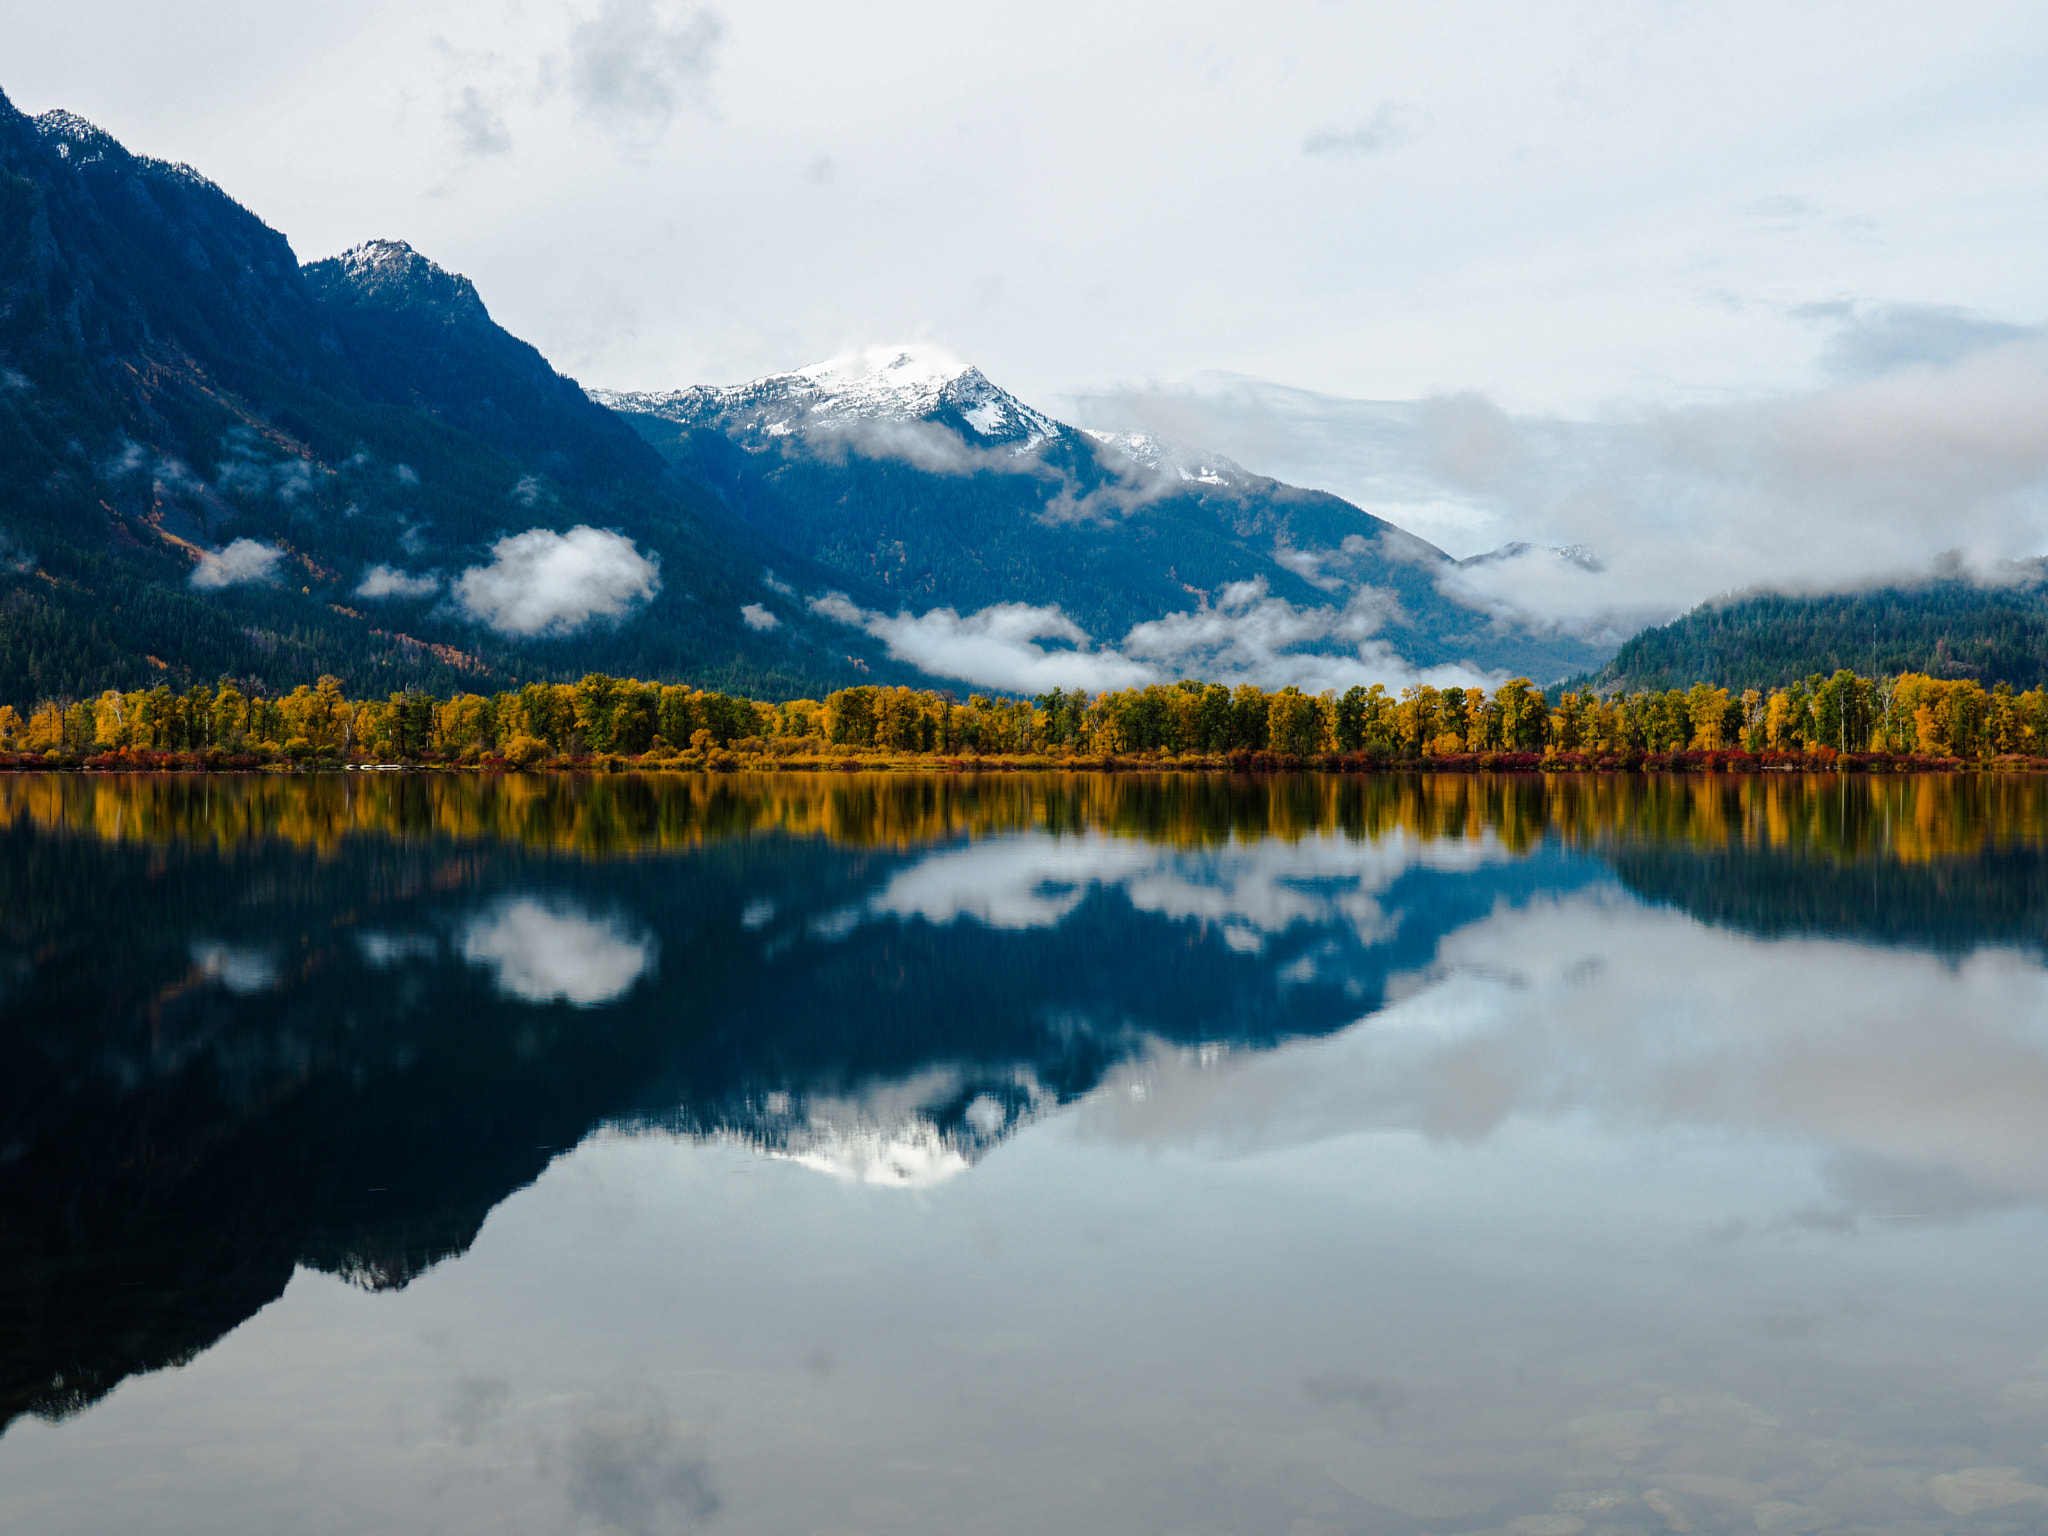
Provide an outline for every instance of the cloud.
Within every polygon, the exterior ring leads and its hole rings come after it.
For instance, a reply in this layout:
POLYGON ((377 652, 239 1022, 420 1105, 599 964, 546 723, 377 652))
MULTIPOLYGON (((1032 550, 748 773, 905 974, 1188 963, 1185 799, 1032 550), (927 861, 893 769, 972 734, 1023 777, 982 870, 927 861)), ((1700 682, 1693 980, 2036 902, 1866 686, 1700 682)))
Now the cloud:
POLYGON ((285 456, 272 461, 265 456, 263 440, 247 427, 234 427, 222 438, 223 459, 217 464, 217 488, 224 493, 237 493, 251 498, 272 495, 289 504, 311 493, 316 483, 317 466, 303 457, 285 456))
POLYGON ((963 617, 951 608, 891 615, 864 610, 836 591, 810 601, 811 610, 884 641, 893 657, 931 673, 1019 694, 1078 688, 1096 692, 1193 677, 1228 685, 1297 686, 1308 692, 1381 684, 1394 689, 1421 680, 1437 686, 1491 686, 1499 680, 1466 667, 1413 668, 1374 634, 1399 609, 1390 594, 1362 586, 1344 606, 1299 608, 1271 595, 1262 579, 1225 586, 1215 604, 1134 625, 1119 647, 1092 647, 1090 636, 1056 607, 1002 603, 963 617), (1043 640, 1065 641, 1068 645, 1048 648, 1043 640))
POLYGON ((1753 200, 1742 207, 1739 211, 1752 222, 1768 229, 1789 230, 1800 228, 1821 216, 1823 210, 1813 198, 1798 194, 1776 194, 1753 200))
POLYGON ((581 113, 612 129, 659 133, 668 123, 681 103, 702 97, 725 28, 715 13, 699 8, 672 19, 650 0, 603 0, 594 16, 579 23, 570 35, 564 74, 570 98, 581 113))
POLYGON ((633 541, 619 534, 579 525, 562 534, 539 528, 498 540, 492 547, 492 564, 466 569, 453 585, 454 600, 471 616, 506 634, 523 637, 566 634, 597 618, 616 618, 661 588, 656 561, 640 554, 633 541))
POLYGON ((850 453, 871 459, 895 459, 934 474, 962 476, 985 472, 1032 474, 1048 478, 1056 474, 1035 454, 1008 447, 985 447, 971 443, 944 424, 917 420, 851 417, 809 422, 802 428, 802 441, 810 453, 831 463, 850 453))
POLYGON ((529 474, 523 476, 517 481, 509 494, 511 500, 530 510, 540 506, 557 504, 558 498, 552 490, 536 476, 529 474))
POLYGON ((1989 318, 1952 306, 1898 304, 1863 310, 1845 306, 1831 314, 1809 310, 1809 316, 1836 320, 1836 327, 1822 351, 1821 364, 1831 376, 1846 380, 1868 379, 1904 367, 1953 365, 1978 350, 2041 335, 2039 330, 1989 318))
POLYGON ((37 564, 37 556, 34 550, 13 540, 4 530, 0 530, 0 568, 18 574, 26 574, 34 570, 37 564))
POLYGON ((567 899, 545 901, 524 897, 505 900, 469 921, 457 944, 464 961, 491 969, 499 992, 530 1004, 564 1001, 580 1007, 595 1006, 621 998, 654 964, 655 948, 652 938, 634 934, 618 918, 597 918, 567 899))
POLYGON ((771 612, 761 604, 743 604, 740 610, 745 626, 752 630, 766 632, 778 629, 782 622, 771 612))
POLYGON ((1128 686, 1154 680, 1154 669, 1111 652, 1046 648, 1037 642, 1048 638, 1085 646, 1090 638, 1057 607, 1037 607, 1019 603, 995 605, 964 617, 949 607, 913 617, 907 610, 892 616, 860 609, 842 594, 830 593, 809 603, 814 612, 861 629, 886 643, 892 656, 936 675, 953 677, 1012 692, 1031 693, 1078 687, 1092 690, 1128 686))
POLYGON ((1040 438, 993 447, 973 443, 945 424, 928 421, 853 417, 807 422, 800 438, 805 450, 830 463, 852 454, 871 459, 895 459, 935 475, 964 476, 985 473, 1029 476, 1057 487, 1037 516, 1052 525, 1116 519, 1184 487, 1184 477, 1166 466, 1149 464, 1131 455, 1124 445, 1092 437, 1086 446, 1108 477, 1084 491, 1066 467, 1047 461, 1044 450, 1056 440, 1040 438))
POLYGON ((1614 640, 1722 594, 1759 587, 1794 593, 1836 591, 1929 576, 1945 551, 1957 551, 1962 571, 1997 580, 2006 562, 2048 552, 2048 332, 1936 307, 1827 305, 1804 315, 1834 330, 1821 360, 1828 381, 1804 390, 1662 406, 1576 421, 1513 415, 1477 392, 1398 402, 1350 401, 1224 376, 1179 389, 1131 390, 1079 402, 1094 418, 1131 427, 1169 419, 1238 454, 1272 451, 1286 479, 1330 489, 1381 517, 1422 532, 1462 555, 1495 548, 1501 558, 1444 570, 1438 583, 1447 596, 1517 625, 1614 640))
POLYGON ((220 589, 235 585, 271 582, 276 579, 278 565, 284 557, 283 549, 246 538, 237 538, 221 551, 203 553, 189 578, 191 586, 204 590, 220 589))
POLYGON ((445 114, 446 120, 456 133, 458 144, 464 154, 471 156, 492 156, 507 154, 512 146, 509 130, 502 115, 475 86, 465 86, 445 114))
POLYGON ((432 595, 440 590, 440 577, 430 575, 412 576, 389 565, 379 564, 368 569, 359 585, 354 589, 357 596, 370 599, 390 597, 418 598, 432 595))
POLYGON ((1388 102, 1382 104, 1362 123, 1346 128, 1324 129, 1311 134, 1304 140, 1303 151, 1312 156, 1358 156, 1375 154, 1405 144, 1415 137, 1423 125, 1421 115, 1412 108, 1388 102))
POLYGON ((709 1465, 692 1437, 675 1425, 660 1395, 643 1385, 585 1415, 568 1449, 569 1475, 565 1494, 581 1525, 586 1519, 605 1530, 643 1536, 685 1531, 711 1519, 722 1505, 711 1484, 709 1465))

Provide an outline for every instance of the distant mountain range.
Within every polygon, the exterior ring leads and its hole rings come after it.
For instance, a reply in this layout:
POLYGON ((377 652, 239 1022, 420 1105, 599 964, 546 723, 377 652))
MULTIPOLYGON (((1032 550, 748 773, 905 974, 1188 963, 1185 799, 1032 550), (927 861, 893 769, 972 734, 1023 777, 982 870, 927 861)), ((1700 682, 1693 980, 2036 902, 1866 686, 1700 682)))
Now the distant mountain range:
POLYGON ((1286 630, 1287 654, 1356 657, 1363 641, 1417 668, 1454 665, 1552 680, 1600 661, 1609 648, 1505 623, 1446 594, 1443 581, 1460 563, 1427 542, 1331 494, 1286 485, 1219 457, 1147 436, 1080 431, 1026 405, 971 366, 930 347, 876 348, 739 385, 647 393, 593 390, 681 470, 713 487, 747 525, 814 558, 846 580, 879 585, 911 612, 943 606, 966 612, 1008 602, 1058 608, 1097 640, 1116 642, 1147 625, 1133 651, 1169 670, 1228 674, 1237 660, 1231 653, 1244 632, 1286 630))
POLYGON ((1684 688, 1703 679, 1735 689, 1780 687, 1807 676, 1844 669, 1868 676, 1914 671, 1946 678, 1974 678, 1988 688, 2002 682, 2021 690, 2048 684, 2048 560, 2007 565, 2001 581, 1983 582, 1955 574, 1851 593, 1804 595, 1755 592, 1702 605, 1670 624, 1643 631, 1626 642, 1602 669, 1574 681, 1607 691, 1684 688))

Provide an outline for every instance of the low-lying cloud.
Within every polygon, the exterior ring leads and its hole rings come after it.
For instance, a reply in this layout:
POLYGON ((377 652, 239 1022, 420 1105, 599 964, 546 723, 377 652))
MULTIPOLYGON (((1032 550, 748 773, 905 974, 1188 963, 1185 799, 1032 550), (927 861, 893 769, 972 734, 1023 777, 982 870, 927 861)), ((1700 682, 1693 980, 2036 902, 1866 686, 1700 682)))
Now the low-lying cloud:
POLYGON ((964 476, 986 473, 1028 476, 1053 489, 1038 516, 1050 524, 1112 521, 1185 487, 1182 477, 1170 469, 1143 462, 1113 440, 1091 435, 1085 445, 1105 475, 1085 488, 1068 468, 1049 459, 1046 452, 1059 440, 1042 438, 991 446, 974 442, 944 424, 920 420, 850 417, 807 422, 800 435, 804 451, 831 462, 851 454, 870 459, 895 460, 933 474, 964 476))
POLYGON ((368 569, 355 590, 355 596, 371 599, 392 597, 415 598, 430 596, 440 591, 441 582, 437 576, 427 575, 415 576, 386 564, 379 564, 368 569))
POLYGON ((1717 595, 1758 587, 1796 593, 1846 590, 1927 576, 1948 551, 1963 571, 1996 580, 2004 562, 2048 552, 2048 331, 1930 306, 1843 307, 1801 313, 1829 330, 1817 362, 1826 381, 1803 392, 1621 411, 1603 420, 1571 421, 1513 416, 1479 393, 1390 402, 1344 400, 1227 376, 1080 398, 1072 408, 1091 424, 1202 440, 1292 482, 1333 491, 1461 556, 1520 543, 1506 558, 1446 570, 1439 582, 1446 595, 1515 623, 1600 639, 1665 620, 1717 595), (1556 552, 1573 545, 1598 558, 1591 562, 1556 552))
POLYGON ((247 538, 238 538, 218 552, 202 552, 199 562, 189 576, 190 585, 200 590, 216 590, 237 585, 269 583, 277 579, 278 567, 285 555, 281 548, 247 538))
POLYGON ((467 568, 452 586, 452 597, 465 612, 501 633, 522 638, 568 634, 594 620, 620 617, 636 604, 651 598, 660 588, 658 565, 623 535, 579 524, 564 534, 539 527, 495 542, 490 565, 467 568))
POLYGON ((224 493, 234 493, 251 498, 273 496, 290 505, 314 491, 319 470, 312 461, 291 454, 271 459, 262 440, 249 428, 239 427, 230 430, 222 440, 223 457, 216 467, 218 489, 224 493))
POLYGON ((1100 646, 1058 607, 1003 603, 963 616, 951 608, 891 615, 863 609, 839 592, 810 600, 812 611, 881 639, 893 657, 931 674, 1020 694, 1079 688, 1096 692, 1195 677, 1225 685, 1296 686, 1310 693, 1378 684, 1394 689, 1421 681, 1437 686, 1492 686, 1498 679, 1468 667, 1414 668, 1375 633, 1398 608, 1391 595, 1363 586, 1343 606, 1301 607, 1271 595, 1263 579, 1227 585, 1216 603, 1134 625, 1119 646, 1100 646))
POLYGON ((1039 642, 1050 639, 1085 648, 1090 637, 1057 607, 1002 603, 963 617, 954 608, 936 609, 915 617, 906 610, 892 616, 862 609, 838 592, 811 601, 811 610, 883 640, 892 656, 925 671, 1007 691, 1028 694, 1056 689, 1121 687, 1151 681, 1155 670, 1110 651, 1046 647, 1039 642))

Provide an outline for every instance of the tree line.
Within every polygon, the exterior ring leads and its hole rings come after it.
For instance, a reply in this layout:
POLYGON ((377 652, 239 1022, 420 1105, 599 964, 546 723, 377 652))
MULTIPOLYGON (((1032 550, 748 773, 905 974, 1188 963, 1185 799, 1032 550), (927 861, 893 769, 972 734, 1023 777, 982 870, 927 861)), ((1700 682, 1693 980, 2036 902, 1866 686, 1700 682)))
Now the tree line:
POLYGON ((1630 768, 1644 766, 1738 766, 1746 759, 1977 761, 2048 756, 2048 689, 2015 690, 1913 673, 1869 679, 1844 670, 1767 691, 1710 685, 1609 695, 1569 688, 1553 698, 1524 677, 1491 689, 1363 686, 1317 694, 1190 681, 1094 693, 1059 689, 1025 700, 868 684, 776 703, 592 672, 579 681, 440 697, 415 688, 379 699, 352 699, 334 676, 273 696, 229 682, 40 700, 26 712, 0 705, 0 754, 16 766, 77 763, 184 766, 386 762, 492 766, 818 766, 865 760, 993 759, 1037 763, 1177 762, 1190 765, 1630 768))

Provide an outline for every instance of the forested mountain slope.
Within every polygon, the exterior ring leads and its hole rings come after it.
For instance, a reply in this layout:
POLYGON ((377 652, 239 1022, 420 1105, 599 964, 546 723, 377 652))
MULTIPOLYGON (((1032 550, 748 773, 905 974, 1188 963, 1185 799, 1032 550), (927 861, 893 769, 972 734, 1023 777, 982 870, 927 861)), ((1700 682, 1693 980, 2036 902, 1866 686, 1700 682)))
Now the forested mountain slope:
POLYGON ((283 689, 331 671, 360 691, 570 677, 595 667, 787 695, 893 673, 869 638, 816 618, 763 583, 772 568, 802 581, 813 569, 738 520, 490 317, 472 285, 396 242, 378 240, 302 269, 287 240, 192 169, 133 155, 85 121, 60 111, 31 121, 0 97, 0 700, 236 676, 283 689))
POLYGON ((1135 625, 1210 609, 1231 585, 1247 583, 1323 621, 1321 638, 1300 648, 1336 655, 1374 638, 1415 668, 1456 663, 1548 681, 1599 663, 1607 648, 1501 623, 1440 589, 1459 564, 1437 547, 1335 496, 1283 484, 1221 459, 1142 436, 1087 433, 1047 417, 994 384, 979 370, 929 347, 878 348, 741 385, 649 393, 593 392, 629 420, 674 463, 717 488, 733 511, 766 535, 809 552, 844 578, 880 584, 912 612, 945 605, 966 612, 1008 602, 1057 606, 1098 640, 1118 640, 1135 625))
POLYGON ((1625 642, 1607 665, 1588 680, 1602 691, 1683 688, 1704 680, 1735 690, 1779 687, 1813 674, 1847 669, 1869 677, 1919 671, 1936 677, 1974 679, 1988 688, 2005 681, 2022 690, 2048 682, 2048 571, 2035 562, 2012 568, 2005 584, 1987 585, 1959 577, 1857 592, 1808 596, 1755 593, 1703 605, 1670 624, 1644 631, 1625 642))

